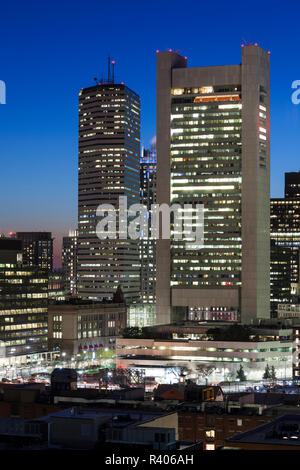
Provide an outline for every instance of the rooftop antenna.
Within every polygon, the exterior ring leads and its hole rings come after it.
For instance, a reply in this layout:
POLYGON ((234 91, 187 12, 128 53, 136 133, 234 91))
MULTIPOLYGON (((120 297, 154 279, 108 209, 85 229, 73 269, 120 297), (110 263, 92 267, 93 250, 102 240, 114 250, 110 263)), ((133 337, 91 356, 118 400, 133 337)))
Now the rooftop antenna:
POLYGON ((109 84, 111 82, 110 77, 110 61, 111 63, 110 58, 110 54, 108 57, 108 80, 107 80, 109 84))
POLYGON ((115 60, 113 60, 111 61, 112 67, 112 83, 114 83, 115 73, 115 60))
POLYGON ((245 46, 253 45, 252 44, 252 43, 248 41, 243 38, 242 39, 242 40, 245 46))

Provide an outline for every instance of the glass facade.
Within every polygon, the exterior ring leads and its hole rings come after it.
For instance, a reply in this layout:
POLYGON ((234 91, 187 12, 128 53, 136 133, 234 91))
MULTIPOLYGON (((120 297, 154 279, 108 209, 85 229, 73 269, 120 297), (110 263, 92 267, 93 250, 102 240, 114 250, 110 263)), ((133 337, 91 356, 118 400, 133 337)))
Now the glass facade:
POLYGON ((0 340, 5 342, 6 356, 27 355, 48 350, 48 346, 47 342, 48 336, 47 311, 48 297, 48 277, 46 272, 42 270, 10 264, 11 265, 0 265, 0 340))
MULTIPOLYGON (((141 238, 140 243, 141 275, 141 300, 147 303, 151 303, 155 302, 156 267, 156 246, 155 241, 149 233, 149 237, 141 238)), ((150 150, 143 150, 140 165, 141 202, 147 209, 147 214, 149 227, 151 223, 151 205, 156 203, 156 152, 154 147, 150 150)))
POLYGON ((99 204, 111 204, 118 210, 120 196, 126 196, 128 206, 140 202, 140 97, 123 84, 114 84, 108 83, 95 86, 81 90, 79 98, 79 167, 78 236, 78 294, 84 298, 101 300, 105 298, 111 299, 118 286, 121 285, 124 295, 129 302, 139 297, 140 291, 140 264, 138 240, 113 238, 99 239, 96 234, 96 227, 100 219, 96 213, 99 204))

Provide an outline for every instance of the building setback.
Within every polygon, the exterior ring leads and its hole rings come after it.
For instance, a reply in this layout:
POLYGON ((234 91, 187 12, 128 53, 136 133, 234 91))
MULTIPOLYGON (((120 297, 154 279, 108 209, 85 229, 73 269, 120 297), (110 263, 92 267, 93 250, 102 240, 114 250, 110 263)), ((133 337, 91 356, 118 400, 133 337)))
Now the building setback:
POLYGON ((165 323, 188 316, 190 311, 212 309, 238 312, 242 322, 248 323, 257 318, 268 318, 270 314, 269 302, 270 298, 269 191, 270 151, 269 54, 258 46, 247 46, 242 48, 242 61, 240 65, 188 68, 186 59, 173 52, 158 52, 157 57, 157 200, 159 204, 166 203, 193 204, 200 203, 204 204, 204 248, 197 250, 186 250, 183 243, 175 239, 157 241, 157 323, 165 323))
POLYGON ((78 224, 78 293, 81 297, 96 300, 111 299, 119 284, 128 302, 140 296, 140 268, 138 240, 113 238, 99 239, 96 233, 97 223, 102 219, 96 215, 99 204, 110 204, 118 211, 120 196, 126 196, 128 206, 140 202, 140 99, 138 95, 123 84, 102 83, 82 90, 79 95, 79 173, 78 224))

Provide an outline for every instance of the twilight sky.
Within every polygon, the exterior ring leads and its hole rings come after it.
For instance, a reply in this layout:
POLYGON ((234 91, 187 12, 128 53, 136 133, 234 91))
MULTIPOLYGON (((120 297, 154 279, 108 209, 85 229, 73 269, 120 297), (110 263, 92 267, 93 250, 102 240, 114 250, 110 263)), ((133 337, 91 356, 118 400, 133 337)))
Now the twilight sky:
POLYGON ((173 49, 188 57, 188 66, 222 65, 240 63, 241 59, 240 45, 244 39, 271 51, 271 193, 273 197, 283 195, 283 172, 300 170, 300 106, 291 103, 291 83, 300 78, 299 39, 300 3, 296 1, 286 3, 270 1, 232 2, 215 2, 167 0, 115 1, 90 0, 80 1, 53 0, 49 2, 12 0, 1 4, 0 55, 0 79, 7 83, 7 105, 0 105, 0 232, 28 230, 51 230, 56 238, 56 261, 57 265, 61 237, 76 226, 77 212, 77 125, 78 93, 81 88, 95 84, 93 78, 107 72, 107 55, 111 54, 116 61, 116 77, 142 96, 142 142, 146 147, 155 133, 155 106, 156 50, 173 49))

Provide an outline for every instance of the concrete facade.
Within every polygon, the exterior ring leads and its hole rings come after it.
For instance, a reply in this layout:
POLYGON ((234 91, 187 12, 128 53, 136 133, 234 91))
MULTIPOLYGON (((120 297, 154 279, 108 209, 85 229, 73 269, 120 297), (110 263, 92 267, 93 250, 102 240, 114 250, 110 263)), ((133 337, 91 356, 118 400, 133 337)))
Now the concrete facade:
POLYGON ((59 350, 64 353, 67 359, 75 356, 79 353, 85 351, 95 351, 100 348, 108 348, 113 349, 115 346, 115 341, 121 330, 126 327, 126 322, 127 310, 125 304, 107 303, 86 303, 78 301, 77 303, 59 302, 49 305, 48 316, 48 342, 50 350, 59 350))
POLYGON ((162 324, 175 320, 175 314, 185 318, 191 307, 217 307, 221 305, 240 311, 240 318, 243 323, 250 323, 257 318, 270 318, 270 240, 269 227, 270 119, 269 96, 270 92, 269 77, 269 54, 258 46, 242 47, 242 65, 188 68, 186 59, 173 52, 161 52, 157 54, 157 203, 204 203, 205 241, 203 250, 194 251, 194 258, 190 255, 185 266, 181 267, 183 274, 174 269, 174 252, 180 261, 187 254, 182 250, 173 247, 169 240, 157 240, 157 323, 162 324), (216 210, 224 211, 223 224, 217 221, 216 210), (181 132, 177 145, 173 144, 172 132, 181 132), (174 154, 183 154, 181 167, 177 163, 174 154), (211 254, 205 247, 209 239, 212 247, 211 254), (179 184, 188 181, 186 187, 181 191, 179 184), (221 246, 218 251, 216 237, 218 233, 221 246), (193 187, 194 194, 187 195, 186 191, 193 187), (172 191, 178 191, 180 197, 174 198, 172 191), (233 216, 227 216, 225 210, 235 212, 233 216), (196 120, 179 122, 179 118, 196 120), (186 109, 192 109, 192 114, 186 114, 186 109), (198 261, 199 269, 192 267, 198 261), (192 186, 201 182, 204 186, 192 186), (190 136, 193 131, 199 134, 190 136), (207 217, 210 210, 213 216, 207 217), (180 181, 182 175, 187 179, 180 181), (185 283, 180 279, 186 277, 185 283), (190 157, 193 153, 198 156, 190 157))

